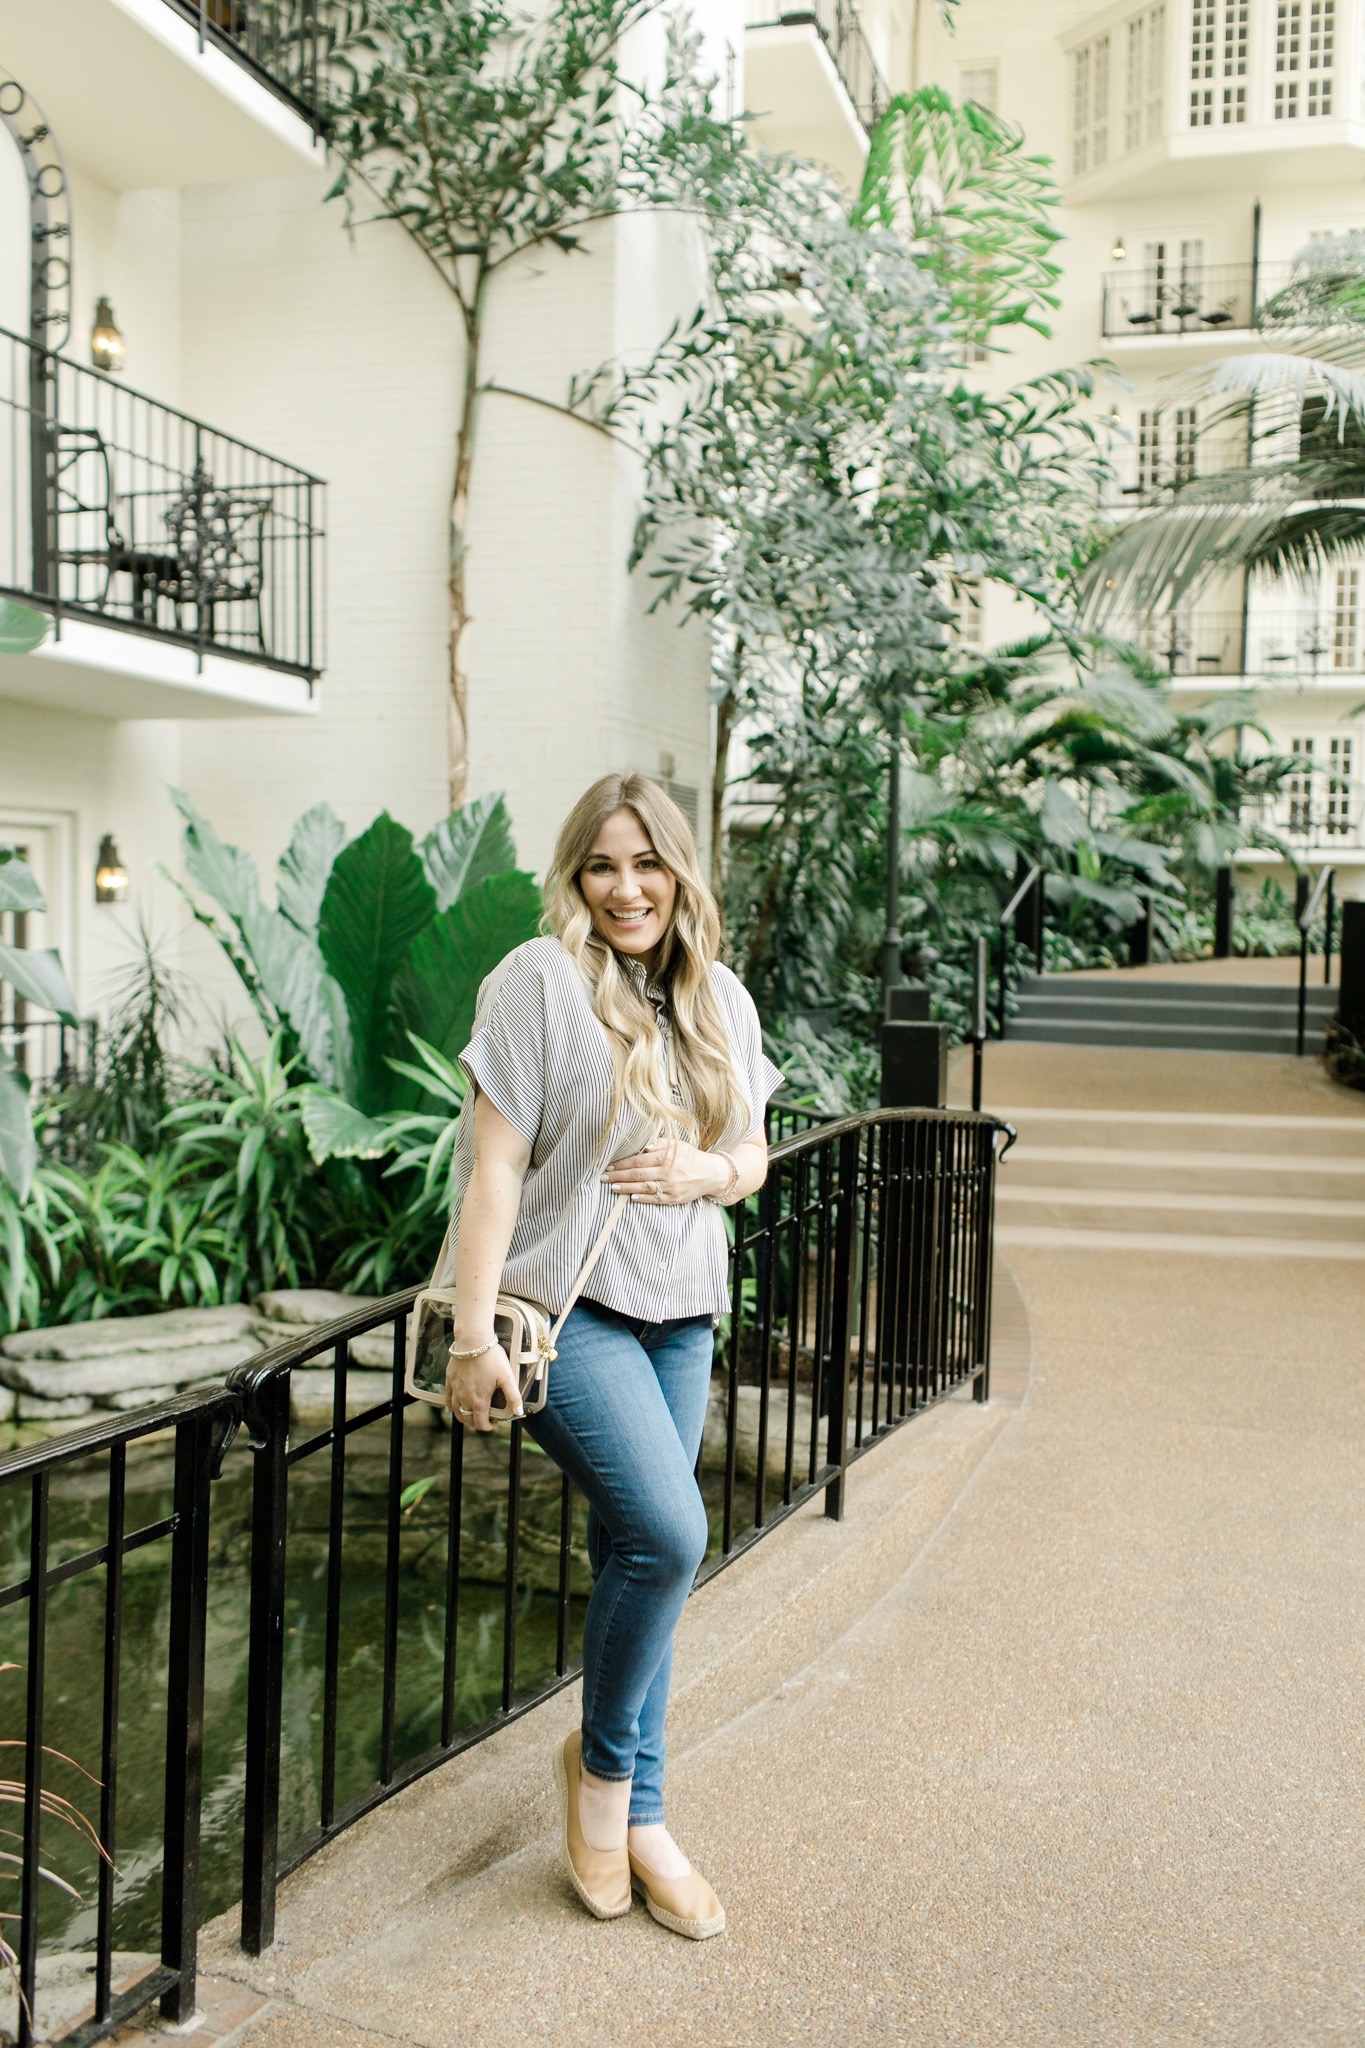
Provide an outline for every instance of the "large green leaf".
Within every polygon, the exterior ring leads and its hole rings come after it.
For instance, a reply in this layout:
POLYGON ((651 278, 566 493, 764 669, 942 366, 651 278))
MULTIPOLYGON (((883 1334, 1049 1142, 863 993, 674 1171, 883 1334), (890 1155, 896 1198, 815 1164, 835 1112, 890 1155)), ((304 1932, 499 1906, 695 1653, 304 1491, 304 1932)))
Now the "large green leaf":
POLYGON ((0 1174, 16 1192, 21 1201, 27 1198, 37 1159, 37 1149, 30 1116, 28 1080, 0 1054, 0 1174))
POLYGON ((32 652, 45 643, 53 629, 53 621, 48 614, 21 605, 11 600, 2 600, 0 604, 0 654, 26 654, 32 652))
POLYGON ((511 949, 536 935, 541 908, 540 893, 531 875, 515 872, 488 877, 431 922, 415 941, 394 980, 394 1003, 403 1029, 453 1060, 470 1039, 479 985, 511 949))
POLYGON ((214 898, 234 921, 239 922, 260 903, 259 879, 253 860, 240 849, 220 841, 212 826, 184 792, 171 788, 171 798, 187 821, 184 839, 186 871, 194 883, 214 898))
POLYGON ((323 894, 335 859, 346 843, 346 828, 326 802, 314 806, 297 821, 288 847, 278 863, 277 891, 279 908, 291 922, 310 937, 316 937, 323 894))
POLYGON ((515 869, 516 858, 509 817, 502 793, 491 793, 467 803, 433 828, 418 848, 425 873, 436 894, 438 911, 445 911, 465 892, 491 876, 515 869))
POLYGON ((385 1107, 393 1090, 385 1055, 396 1048, 392 1041, 391 998, 394 975, 416 937, 435 916, 436 898, 415 851, 411 833, 383 812, 365 833, 345 847, 335 860, 322 900, 318 938, 324 961, 342 990, 351 1024, 355 1061, 355 1105, 370 1114, 385 1107))
POLYGON ((362 1113, 342 1096, 324 1089, 307 1089, 301 1094, 301 1117, 312 1157, 320 1165, 330 1158, 379 1158, 392 1149, 396 1139, 384 1125, 362 1113))
POLYGON ((76 1023, 76 1004, 55 949, 16 949, 0 941, 0 979, 8 981, 25 1000, 56 1012, 67 1022, 76 1023))
POLYGON ((280 912, 256 908, 242 920, 242 933, 262 988, 273 1007, 292 1029, 312 1080, 347 1091, 354 1087, 354 1064, 349 1021, 342 993, 328 971, 316 941, 302 932, 280 912))
POLYGON ((43 895, 26 861, 9 849, 0 849, 0 911, 42 911, 45 907, 43 895))

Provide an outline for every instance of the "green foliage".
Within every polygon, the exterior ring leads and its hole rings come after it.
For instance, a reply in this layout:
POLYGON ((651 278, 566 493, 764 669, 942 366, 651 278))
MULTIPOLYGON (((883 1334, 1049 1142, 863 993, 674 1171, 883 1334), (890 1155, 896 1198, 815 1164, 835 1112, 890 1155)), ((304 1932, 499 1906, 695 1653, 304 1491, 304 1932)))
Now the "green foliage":
POLYGON ((855 226, 898 227, 952 299, 954 326, 983 346, 994 329, 1022 324, 1048 335, 1044 313, 1059 306, 1055 288, 1061 272, 1052 255, 1063 236, 1055 223, 1058 194, 1049 159, 1026 154, 1022 132, 975 102, 958 105, 939 87, 930 85, 894 98, 872 133, 862 186, 851 217, 855 226))
POLYGON ((403 1063, 413 1032, 452 1058, 468 1040, 479 984, 506 953, 538 930, 541 898, 532 877, 517 870, 506 805, 500 795, 485 796, 437 825, 418 848, 407 829, 383 813, 357 838, 346 842, 340 822, 322 805, 302 818, 279 865, 279 908, 263 907, 255 867, 238 849, 223 845, 187 797, 175 795, 186 823, 186 870, 200 890, 214 899, 226 922, 192 898, 196 914, 222 945, 302 1094, 299 1110, 314 1160, 378 1158, 385 1150, 377 1117, 421 1107, 435 1092, 430 1074, 403 1063))
MULTIPOLYGON (((37 1158, 27 1077, 16 1070, 8 1055, 0 1048, 0 1183, 15 1191, 22 1202, 31 1185, 37 1158)), ((75 1002, 55 950, 23 949, 0 943, 0 981, 8 982, 19 999, 56 1013, 64 1022, 75 1025, 75 1002)), ((11 848, 0 848, 0 912, 29 913, 44 909, 43 895, 28 864, 11 848)))

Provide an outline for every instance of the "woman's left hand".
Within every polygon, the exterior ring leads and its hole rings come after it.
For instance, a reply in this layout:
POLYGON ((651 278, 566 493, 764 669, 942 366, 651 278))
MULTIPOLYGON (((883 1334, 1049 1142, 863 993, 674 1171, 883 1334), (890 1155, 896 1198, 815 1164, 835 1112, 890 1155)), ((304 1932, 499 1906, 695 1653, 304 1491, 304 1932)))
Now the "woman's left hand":
POLYGON ((634 1156, 612 1163, 603 1177, 616 1193, 627 1193, 637 1202, 659 1205, 680 1205, 723 1193, 731 1178, 729 1169, 723 1158, 683 1142, 667 1143, 658 1140, 634 1156))

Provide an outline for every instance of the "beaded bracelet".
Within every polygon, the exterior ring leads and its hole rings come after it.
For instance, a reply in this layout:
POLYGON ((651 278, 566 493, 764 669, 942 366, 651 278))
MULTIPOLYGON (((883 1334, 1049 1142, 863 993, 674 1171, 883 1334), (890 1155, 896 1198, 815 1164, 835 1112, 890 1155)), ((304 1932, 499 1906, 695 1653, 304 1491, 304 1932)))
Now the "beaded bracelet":
POLYGON ((729 1169, 729 1178, 723 1191, 712 1198, 720 1205, 728 1205, 735 1192, 739 1177, 739 1168, 732 1155, 725 1151, 718 1151, 713 1155, 725 1161, 729 1169))
POLYGON ((466 1362, 478 1359, 495 1349, 499 1348, 499 1342, 496 1338, 479 1347, 469 1350, 451 1350, 448 1355, 450 1361, 466 1362))

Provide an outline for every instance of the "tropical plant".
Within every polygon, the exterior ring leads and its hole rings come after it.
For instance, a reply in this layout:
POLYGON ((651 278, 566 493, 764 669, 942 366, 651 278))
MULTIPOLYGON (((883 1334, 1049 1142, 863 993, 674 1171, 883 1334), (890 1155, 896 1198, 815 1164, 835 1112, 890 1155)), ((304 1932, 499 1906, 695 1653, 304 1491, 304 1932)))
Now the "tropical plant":
POLYGON ((490 295, 520 260, 588 252, 596 227, 620 214, 694 205, 713 168, 738 158, 743 139, 733 125, 715 118, 695 77, 696 42, 672 32, 657 87, 621 73, 617 59, 622 39, 652 11, 656 0, 565 0, 533 14, 520 14, 499 0, 342 0, 331 60, 333 86, 329 141, 342 166, 328 197, 343 196, 352 215, 395 221, 412 237, 453 298, 464 341, 449 520, 450 789, 452 806, 465 800, 467 687, 464 669, 471 494, 479 416, 489 393, 545 405, 544 395, 516 392, 490 375, 487 357, 490 295))
MULTIPOLYGON (((0 1176, 23 1200, 31 1184, 37 1160, 28 1077, 17 1069, 4 1049, 0 1047, 0 1176)), ((0 981, 8 982, 19 999, 56 1014, 64 1023, 76 1024, 76 1004, 55 949, 19 948, 0 941, 0 981)), ((10 848, 0 847, 0 912, 31 914, 45 909, 44 897, 27 862, 10 848)))
POLYGON ((186 822, 185 865, 191 884, 215 902, 221 917, 190 895, 196 916, 213 933, 236 968, 268 1032, 278 1034, 278 1061, 304 1089, 300 1110, 314 1159, 379 1157, 390 1147, 382 1116, 442 1099, 433 1071, 406 1058, 416 1040, 450 1061, 469 1038, 479 984, 510 949, 536 933, 541 898, 532 877, 517 870, 506 805, 496 794, 473 801, 434 827, 420 843, 385 812, 352 841, 326 804, 302 817, 279 864, 276 909, 263 906, 256 867, 240 849, 223 844, 186 796, 175 793, 186 822))
POLYGON ((171 1048, 186 1023, 186 1007, 178 977, 166 967, 145 924, 139 923, 131 959, 110 981, 105 1006, 107 1021, 92 1037, 87 1064, 60 1075, 48 1093, 52 1111, 46 1122, 44 1142, 49 1152, 73 1165, 92 1166, 102 1143, 119 1141, 141 1152, 156 1146, 160 1121, 190 1083, 189 1074, 171 1048))

